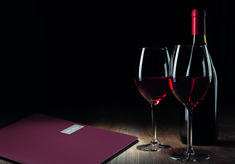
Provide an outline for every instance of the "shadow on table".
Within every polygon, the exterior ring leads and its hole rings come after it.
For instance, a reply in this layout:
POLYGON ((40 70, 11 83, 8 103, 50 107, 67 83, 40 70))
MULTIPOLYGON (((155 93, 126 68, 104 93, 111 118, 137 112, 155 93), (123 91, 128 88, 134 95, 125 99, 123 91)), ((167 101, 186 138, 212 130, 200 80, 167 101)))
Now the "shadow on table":
POLYGON ((0 156, 0 160, 5 160, 3 161, 8 162, 14 164, 21 164, 21 163, 16 162, 12 160, 1 157, 0 156))
POLYGON ((235 147, 235 140, 218 140, 215 146, 228 147, 235 147))

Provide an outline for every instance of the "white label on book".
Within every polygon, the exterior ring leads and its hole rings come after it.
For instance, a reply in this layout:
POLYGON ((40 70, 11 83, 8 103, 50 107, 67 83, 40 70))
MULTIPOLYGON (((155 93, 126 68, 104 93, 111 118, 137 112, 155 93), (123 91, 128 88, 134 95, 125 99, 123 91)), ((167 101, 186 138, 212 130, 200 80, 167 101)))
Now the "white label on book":
POLYGON ((59 132, 66 134, 71 134, 83 128, 85 126, 75 124, 59 132))

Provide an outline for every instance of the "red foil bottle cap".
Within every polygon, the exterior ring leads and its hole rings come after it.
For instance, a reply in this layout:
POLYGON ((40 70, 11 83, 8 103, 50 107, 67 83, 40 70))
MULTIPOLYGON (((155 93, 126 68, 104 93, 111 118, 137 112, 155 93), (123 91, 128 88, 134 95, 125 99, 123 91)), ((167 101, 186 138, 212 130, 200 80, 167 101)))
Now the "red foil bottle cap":
POLYGON ((198 17, 199 15, 199 11, 197 9, 193 9, 191 15, 193 17, 198 17))
POLYGON ((193 10, 192 11, 191 15, 192 19, 192 35, 199 35, 199 11, 195 9, 193 10))

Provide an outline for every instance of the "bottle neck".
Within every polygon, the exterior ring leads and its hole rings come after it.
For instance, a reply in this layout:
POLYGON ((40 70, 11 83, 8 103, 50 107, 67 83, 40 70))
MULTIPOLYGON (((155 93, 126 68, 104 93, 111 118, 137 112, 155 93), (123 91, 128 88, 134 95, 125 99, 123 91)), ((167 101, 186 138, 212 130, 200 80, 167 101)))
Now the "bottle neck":
POLYGON ((206 35, 192 35, 193 45, 207 45, 206 35))
POLYGON ((191 17, 192 15, 192 33, 193 45, 202 45, 207 44, 206 35, 206 14, 205 10, 201 11, 197 10, 192 10, 191 17))

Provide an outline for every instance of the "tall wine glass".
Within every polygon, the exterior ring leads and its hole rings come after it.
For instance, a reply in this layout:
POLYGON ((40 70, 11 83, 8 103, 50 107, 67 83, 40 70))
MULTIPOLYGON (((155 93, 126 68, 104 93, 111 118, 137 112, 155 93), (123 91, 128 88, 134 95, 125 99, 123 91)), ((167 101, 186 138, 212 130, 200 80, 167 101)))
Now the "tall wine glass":
POLYGON ((207 47, 206 45, 201 45, 197 46, 193 45, 177 45, 174 50, 171 62, 171 77, 169 80, 169 84, 173 93, 176 97, 185 107, 188 113, 187 137, 187 150, 184 152, 172 153, 169 157, 175 160, 186 161, 197 161, 206 160, 210 159, 210 156, 206 154, 199 154, 195 152, 193 148, 192 137, 192 116, 194 107, 203 100, 207 93, 212 79, 212 71, 210 59, 207 47))
POLYGON ((165 145, 160 144, 157 138, 157 134, 156 115, 157 106, 161 100, 165 97, 170 90, 169 83, 168 85, 169 71, 169 65, 170 59, 169 54, 167 48, 149 47, 144 47, 146 48, 142 48, 139 65, 138 76, 135 80, 135 83, 140 94, 149 102, 151 106, 152 124, 152 130, 153 136, 151 142, 147 144, 137 146, 137 149, 141 150, 150 151, 158 151, 171 149, 171 146, 165 145))

